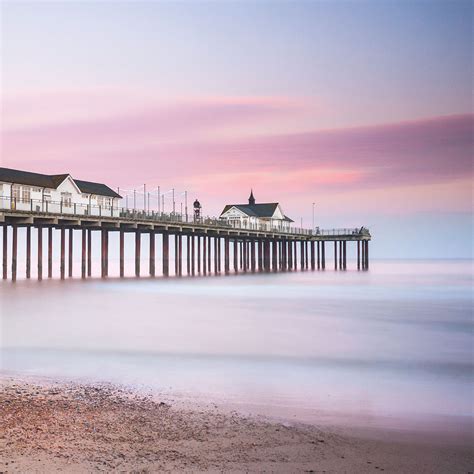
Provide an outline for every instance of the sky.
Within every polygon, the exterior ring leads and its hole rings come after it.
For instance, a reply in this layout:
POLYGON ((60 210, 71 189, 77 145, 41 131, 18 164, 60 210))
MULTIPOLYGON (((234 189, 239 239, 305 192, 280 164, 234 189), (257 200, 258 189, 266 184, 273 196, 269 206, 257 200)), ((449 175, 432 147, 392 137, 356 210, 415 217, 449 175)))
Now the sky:
POLYGON ((366 226, 373 232, 372 258, 472 258, 473 103, 472 98, 472 34, 473 4, 469 1, 353 1, 133 2, 89 1, 23 2, 2 0, 0 4, 1 35, 0 132, 1 166, 47 173, 68 173, 79 179, 104 182, 116 189, 176 190, 179 202, 185 189, 191 201, 198 197, 206 214, 218 215, 226 203, 245 203, 252 188, 257 202, 280 202, 286 214, 310 228, 314 202, 316 225, 322 228, 366 226))

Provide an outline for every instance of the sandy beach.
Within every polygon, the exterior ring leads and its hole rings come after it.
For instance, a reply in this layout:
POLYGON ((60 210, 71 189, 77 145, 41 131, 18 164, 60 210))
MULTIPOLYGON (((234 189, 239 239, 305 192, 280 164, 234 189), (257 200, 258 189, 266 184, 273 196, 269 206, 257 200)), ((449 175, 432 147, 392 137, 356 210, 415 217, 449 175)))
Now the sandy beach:
POLYGON ((473 471, 474 457, 469 447, 392 442, 345 435, 307 424, 280 422, 223 411, 214 405, 187 407, 157 400, 150 396, 125 388, 108 384, 84 384, 20 379, 6 375, 1 379, 0 398, 0 472, 91 472, 95 471, 118 472, 352 472, 365 473, 379 472, 456 473, 473 471))

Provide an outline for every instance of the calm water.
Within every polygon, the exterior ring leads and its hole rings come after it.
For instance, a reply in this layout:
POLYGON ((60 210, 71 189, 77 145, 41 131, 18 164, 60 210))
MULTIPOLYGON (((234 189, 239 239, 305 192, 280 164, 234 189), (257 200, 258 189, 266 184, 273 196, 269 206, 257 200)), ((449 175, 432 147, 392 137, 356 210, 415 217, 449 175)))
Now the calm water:
POLYGON ((410 420, 431 416, 472 417, 473 368, 472 262, 379 262, 373 261, 369 272, 315 272, 217 277, 88 280, 1 282, 0 287, 2 370, 37 375, 112 381, 145 386, 160 390, 247 405, 262 413, 271 408, 273 413, 320 420, 330 415, 384 417, 410 420))

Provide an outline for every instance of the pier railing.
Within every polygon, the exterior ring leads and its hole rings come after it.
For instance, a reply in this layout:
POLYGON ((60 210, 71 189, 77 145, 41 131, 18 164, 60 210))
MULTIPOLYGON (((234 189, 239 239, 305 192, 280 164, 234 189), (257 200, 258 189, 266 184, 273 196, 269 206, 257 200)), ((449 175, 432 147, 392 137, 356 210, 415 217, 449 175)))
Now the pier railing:
POLYGON ((148 211, 108 205, 101 205, 74 203, 67 201, 56 201, 31 199, 15 198, 0 196, 0 210, 4 210, 29 214, 47 215, 52 214, 62 216, 84 218, 84 217, 103 218, 103 217, 174 224, 197 224, 212 227, 224 228, 293 234, 308 236, 319 235, 323 236, 356 235, 368 234, 368 230, 363 227, 358 228, 328 229, 324 230, 299 228, 288 225, 281 225, 281 221, 277 220, 256 224, 245 222, 242 226, 240 221, 230 221, 208 216, 195 217, 188 214, 148 211))

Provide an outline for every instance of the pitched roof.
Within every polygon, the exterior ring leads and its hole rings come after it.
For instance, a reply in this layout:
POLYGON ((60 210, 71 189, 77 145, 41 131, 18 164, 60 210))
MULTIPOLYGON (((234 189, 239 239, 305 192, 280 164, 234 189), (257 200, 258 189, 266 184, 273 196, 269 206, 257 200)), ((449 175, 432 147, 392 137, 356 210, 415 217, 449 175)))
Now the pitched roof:
MULTIPOLYGON (((0 181, 18 184, 22 184, 46 188, 51 188, 55 189, 69 176, 68 174, 48 175, 0 167, 0 181)), ((73 180, 82 193, 98 194, 99 195, 120 198, 121 196, 104 184, 77 180, 73 180)))
MULTIPOLYGON (((224 209, 221 214, 221 216, 233 207, 237 208, 248 216, 264 218, 270 218, 274 215, 275 211, 279 204, 277 203, 262 203, 253 205, 245 204, 234 204, 226 205, 224 209)), ((288 221, 293 222, 293 220, 284 215, 284 220, 288 221)))
POLYGON ((79 180, 74 179, 74 181, 81 191, 83 193, 94 194, 103 196, 107 196, 117 198, 121 198, 121 196, 106 185, 101 183, 97 183, 79 180))

